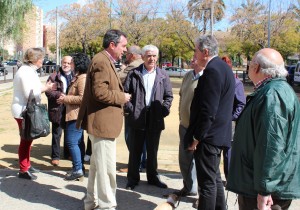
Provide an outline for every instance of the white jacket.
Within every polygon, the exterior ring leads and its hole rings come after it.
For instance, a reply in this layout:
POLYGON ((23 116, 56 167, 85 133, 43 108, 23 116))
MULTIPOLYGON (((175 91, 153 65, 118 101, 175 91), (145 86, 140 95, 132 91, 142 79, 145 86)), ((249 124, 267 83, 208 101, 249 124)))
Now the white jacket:
POLYGON ((14 78, 13 83, 13 99, 11 108, 12 114, 14 118, 21 118, 20 115, 25 108, 27 103, 30 92, 31 88, 32 89, 36 99, 36 102, 39 103, 41 102, 41 91, 42 85, 40 80, 36 71, 37 67, 33 65, 27 65, 25 64, 19 68, 14 78))

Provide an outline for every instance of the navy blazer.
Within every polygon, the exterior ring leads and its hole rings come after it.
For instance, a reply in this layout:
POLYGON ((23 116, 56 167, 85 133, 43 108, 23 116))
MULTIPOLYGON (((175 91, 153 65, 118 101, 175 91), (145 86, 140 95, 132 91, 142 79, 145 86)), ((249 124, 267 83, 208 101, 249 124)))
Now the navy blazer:
POLYGON ((232 114, 235 89, 235 82, 234 75, 230 67, 218 57, 214 57, 207 65, 202 76, 200 77, 195 91, 190 110, 190 123, 184 139, 184 145, 186 149, 193 143, 193 137, 201 142, 202 141, 215 146, 221 146, 230 147, 232 136, 232 114))

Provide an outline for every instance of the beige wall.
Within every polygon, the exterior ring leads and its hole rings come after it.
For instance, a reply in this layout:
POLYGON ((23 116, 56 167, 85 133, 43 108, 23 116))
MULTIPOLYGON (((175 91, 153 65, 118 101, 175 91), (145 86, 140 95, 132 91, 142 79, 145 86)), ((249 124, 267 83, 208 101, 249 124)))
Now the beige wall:
POLYGON ((26 28, 24 32, 24 36, 23 41, 17 48, 17 52, 21 57, 25 51, 29 48, 34 47, 43 47, 43 10, 37 7, 35 5, 32 10, 25 15, 26 28))

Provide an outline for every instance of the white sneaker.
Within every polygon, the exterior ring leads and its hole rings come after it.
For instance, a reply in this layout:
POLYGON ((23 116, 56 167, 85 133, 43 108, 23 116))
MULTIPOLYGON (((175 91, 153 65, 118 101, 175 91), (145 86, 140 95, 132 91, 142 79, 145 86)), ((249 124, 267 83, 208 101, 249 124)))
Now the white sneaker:
POLYGON ((84 158, 85 163, 86 162, 90 161, 90 156, 89 155, 85 155, 84 158))

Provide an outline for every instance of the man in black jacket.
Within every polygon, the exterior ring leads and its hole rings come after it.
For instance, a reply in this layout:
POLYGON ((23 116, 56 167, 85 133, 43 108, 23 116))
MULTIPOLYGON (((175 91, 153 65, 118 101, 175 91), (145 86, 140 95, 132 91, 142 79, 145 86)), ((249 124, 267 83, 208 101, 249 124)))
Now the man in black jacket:
POLYGON ((196 165, 198 184, 200 189, 199 198, 199 204, 198 209, 205 210, 226 210, 224 191, 219 167, 222 149, 230 147, 232 137, 231 130, 232 111, 235 87, 235 82, 233 73, 229 66, 218 57, 218 42, 212 35, 206 35, 198 38, 195 45, 194 59, 201 65, 205 67, 203 75, 199 79, 194 95, 191 106, 190 119, 190 123, 184 140, 185 148, 189 150, 194 150, 194 156, 196 165))
POLYGON ((146 143, 147 156, 146 169, 148 184, 163 188, 167 188, 167 185, 160 180, 157 170, 157 155, 161 132, 165 128, 164 119, 169 113, 173 98, 171 83, 167 73, 163 70, 157 67, 157 62, 159 51, 157 47, 153 45, 145 45, 142 50, 142 56, 144 63, 129 72, 124 84, 124 91, 132 95, 132 99, 125 104, 125 110, 128 114, 128 122, 131 130, 130 139, 129 159, 127 176, 128 182, 125 188, 133 190, 138 184, 140 180, 139 168, 141 160, 141 156, 144 144, 146 143))
MULTIPOLYGON (((62 59, 62 66, 58 72, 53 72, 49 77, 47 81, 51 81, 56 84, 57 88, 55 91, 49 91, 45 93, 48 99, 48 106, 49 118, 52 123, 52 141, 51 164, 58 167, 60 158, 60 141, 62 133, 61 120, 62 112, 64 108, 62 104, 58 104, 57 101, 61 94, 66 94, 68 85, 69 85, 72 79, 73 75, 71 67, 72 57, 70 56, 64 56, 62 59)), ((69 156, 69 152, 64 140, 64 156, 66 160, 69 156)))

